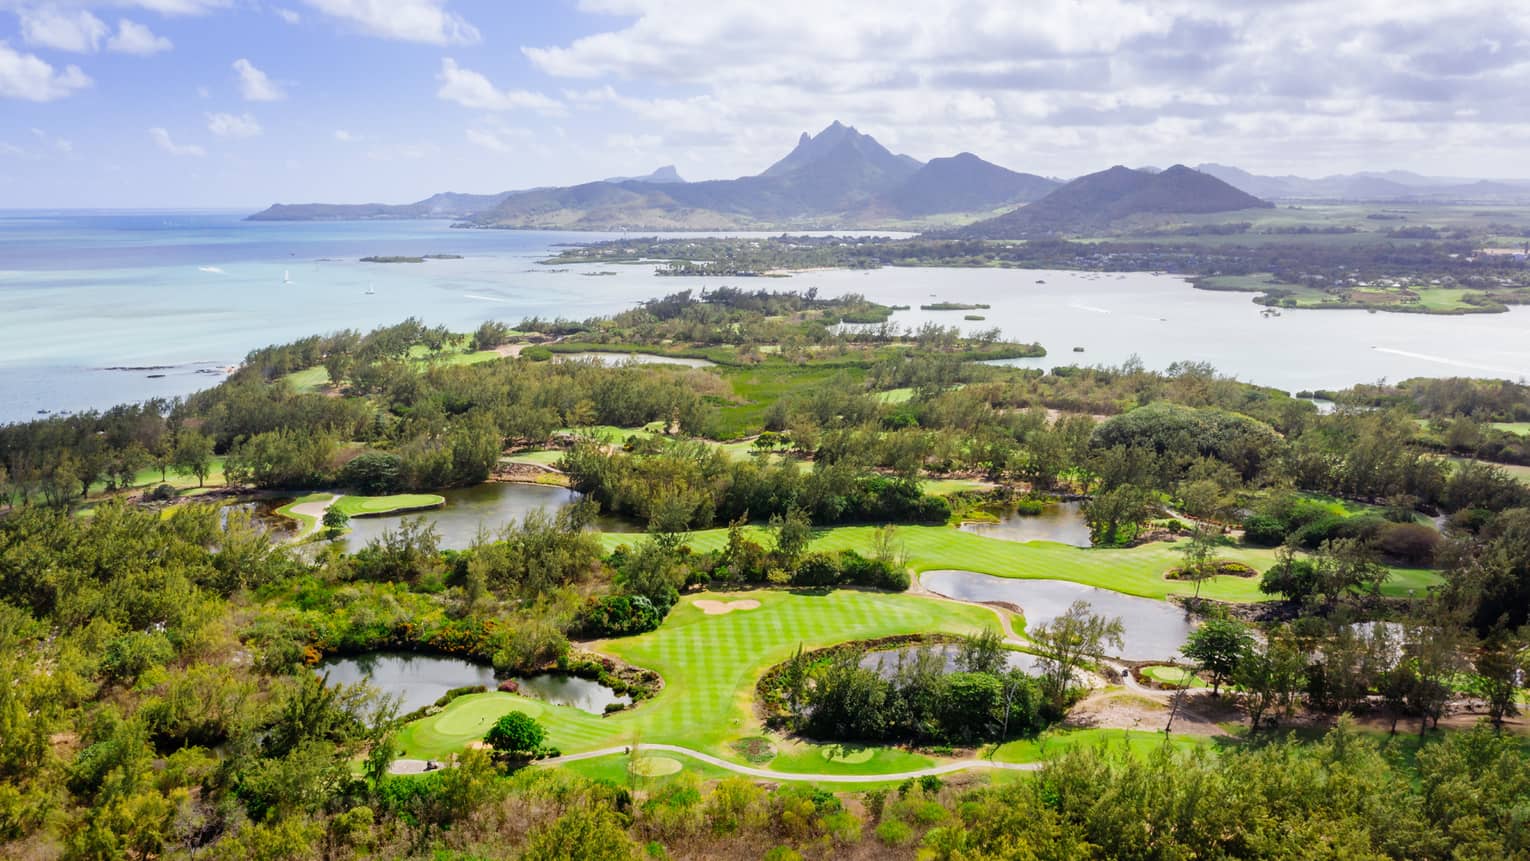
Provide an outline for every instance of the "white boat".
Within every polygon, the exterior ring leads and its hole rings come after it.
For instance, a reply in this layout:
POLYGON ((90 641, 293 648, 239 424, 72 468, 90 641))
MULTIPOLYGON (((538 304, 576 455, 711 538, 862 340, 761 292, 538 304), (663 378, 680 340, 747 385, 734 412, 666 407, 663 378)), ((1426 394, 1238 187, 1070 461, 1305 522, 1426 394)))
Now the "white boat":
POLYGON ((290 271, 284 269, 283 282, 284 285, 289 285, 293 283, 293 282, 290 276, 290 271))
POLYGON ((375 289, 370 282, 366 291, 364 291, 364 295, 375 295, 375 289))

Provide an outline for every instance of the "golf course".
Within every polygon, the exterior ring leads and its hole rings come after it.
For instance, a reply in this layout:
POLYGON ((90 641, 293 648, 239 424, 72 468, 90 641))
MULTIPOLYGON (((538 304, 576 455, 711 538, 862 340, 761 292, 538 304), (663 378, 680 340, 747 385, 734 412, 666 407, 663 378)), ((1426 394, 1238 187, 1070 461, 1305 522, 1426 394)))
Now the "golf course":
MULTIPOLYGON (((998 623, 992 609, 917 596, 841 590, 825 594, 767 591, 736 594, 701 593, 683 598, 658 630, 633 637, 589 644, 592 649, 658 672, 666 684, 652 700, 604 717, 507 693, 493 692, 460 697, 437 713, 406 726, 397 739, 404 758, 440 759, 480 739, 500 716, 514 709, 536 718, 547 728, 549 744, 568 754, 634 744, 676 744, 739 763, 745 762, 729 743, 760 735, 760 725, 751 708, 755 685, 767 668, 788 658, 800 646, 810 649, 851 640, 940 631, 967 634, 998 623), (696 602, 746 600, 759 601, 759 607, 709 615, 696 607, 696 602)), ((763 767, 783 772, 874 774, 913 771, 933 765, 932 759, 890 748, 869 748, 852 756, 837 755, 843 746, 794 743, 763 767)))

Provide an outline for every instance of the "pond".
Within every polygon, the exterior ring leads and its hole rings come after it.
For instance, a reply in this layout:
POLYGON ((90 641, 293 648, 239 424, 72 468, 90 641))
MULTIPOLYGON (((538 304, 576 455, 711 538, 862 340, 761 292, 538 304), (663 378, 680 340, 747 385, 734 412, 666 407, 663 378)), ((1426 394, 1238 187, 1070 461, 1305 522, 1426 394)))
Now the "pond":
POLYGON ((970 522, 961 524, 960 530, 993 538, 1017 542, 1048 541, 1088 548, 1092 546, 1090 530, 1082 510, 1082 503, 1078 501, 1064 501, 1049 504, 1038 514, 1025 514, 1012 510, 1003 513, 998 522, 970 522))
MULTIPOLYGON (((491 482, 470 487, 449 489, 439 493, 447 500, 440 508, 394 515, 351 518, 351 531, 343 540, 347 549, 354 552, 388 531, 397 530, 405 518, 422 517, 439 531, 441 549, 464 549, 470 546, 481 527, 494 534, 507 524, 520 521, 532 511, 542 510, 552 514, 565 505, 578 501, 581 495, 569 489, 553 485, 491 482)), ((620 518, 602 516, 597 519, 596 527, 604 531, 622 532, 637 530, 635 525, 620 518)))
POLYGON ((632 701, 629 696, 615 693, 612 689, 596 681, 563 674, 545 673, 526 677, 514 677, 521 694, 554 704, 576 708, 594 714, 604 714, 607 705, 615 703, 630 705, 632 701))
POLYGON ((1048 622, 1065 612, 1075 600, 1087 601, 1095 613, 1121 618, 1124 627, 1122 648, 1106 650, 1114 656, 1134 660, 1168 660, 1176 658, 1194 625, 1183 609, 1171 603, 1133 596, 1066 581, 1001 578, 967 571, 929 571, 920 578, 925 587, 936 593, 959 600, 977 602, 1002 602, 1022 607, 1028 628, 1048 622))
POLYGON ((456 658, 397 652, 379 652, 351 657, 326 659, 315 668, 320 673, 328 673, 330 682, 351 684, 366 681, 385 693, 400 698, 400 713, 407 713, 433 704, 449 690, 474 685, 484 686, 491 690, 498 684, 493 668, 456 658))
MULTIPOLYGON (((960 647, 956 644, 939 644, 926 646, 914 645, 868 652, 860 660, 860 667, 873 670, 885 678, 890 677, 896 672, 900 661, 912 661, 919 649, 925 649, 942 658, 947 671, 956 670, 956 660, 960 647)), ((1005 653, 1006 665, 1012 669, 1017 669, 1033 674, 1037 672, 1037 656, 1008 649, 1005 653)))
MULTIPOLYGON (((377 652, 358 656, 326 659, 316 667, 316 672, 328 674, 330 682, 351 684, 366 681, 385 693, 400 698, 400 714, 432 705, 449 690, 478 685, 494 691, 500 683, 492 667, 457 658, 401 652, 377 652)), ((607 704, 615 702, 630 704, 630 697, 618 694, 596 681, 552 673, 515 678, 523 695, 555 704, 568 706, 602 715, 607 704)))
POLYGON ((275 499, 261 499, 227 504, 219 507, 220 525, 226 529, 232 514, 248 514, 251 525, 277 539, 284 539, 291 533, 292 521, 276 513, 278 509, 292 500, 277 498, 275 499))
POLYGON ((577 353, 556 354, 556 358, 568 361, 592 361, 609 366, 619 366, 627 364, 666 364, 697 368, 714 366, 713 362, 704 359, 641 353, 597 352, 579 352, 577 353))

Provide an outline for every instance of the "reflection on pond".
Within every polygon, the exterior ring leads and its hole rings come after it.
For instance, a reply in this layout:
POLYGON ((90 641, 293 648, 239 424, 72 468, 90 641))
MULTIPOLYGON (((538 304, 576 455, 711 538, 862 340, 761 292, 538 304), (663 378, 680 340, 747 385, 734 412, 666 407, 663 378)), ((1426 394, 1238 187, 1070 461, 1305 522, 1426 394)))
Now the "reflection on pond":
POLYGON ((462 659, 394 652, 377 652, 354 657, 325 659, 316 669, 320 674, 328 673, 330 682, 350 684, 365 681, 387 694, 400 698, 400 712, 405 713, 431 705, 449 690, 474 685, 484 686, 492 690, 497 683, 492 667, 473 663, 462 659))
POLYGON ((227 504, 218 507, 220 526, 227 529, 231 516, 248 515, 250 524, 256 528, 278 539, 284 538, 292 529, 292 521, 275 513, 278 508, 288 503, 291 499, 261 499, 227 504))
MULTIPOLYGON (((884 650, 872 651, 863 655, 859 663, 861 667, 874 670, 883 678, 893 677, 901 663, 911 665, 920 650, 926 650, 942 662, 946 671, 956 671, 956 660, 960 650, 960 644, 949 643, 922 646, 913 645, 884 650)), ((1008 650, 1004 653, 1007 667, 1033 674, 1037 672, 1037 656, 1028 653, 1008 650)))
POLYGON ((960 600, 976 602, 1000 602, 1017 605, 1023 610, 1028 628, 1048 622, 1065 612, 1075 600, 1087 601, 1095 614, 1121 618, 1124 626, 1123 647, 1106 649, 1113 656, 1136 660, 1167 660, 1176 658, 1194 625, 1183 610, 1171 603, 1133 596, 1066 581, 1001 578, 967 571, 929 571, 921 577, 923 585, 936 593, 960 600))
MULTIPOLYGON (((316 672, 328 675, 330 682, 351 684, 366 681, 384 693, 399 698, 401 714, 432 705, 450 690, 471 686, 495 690, 499 682, 492 667, 457 658, 399 652, 376 652, 357 656, 326 659, 316 667, 316 672)), ((618 694, 598 682, 559 674, 544 673, 515 679, 522 695, 602 715, 608 703, 631 704, 630 697, 618 694)))
MULTIPOLYGON (((511 522, 519 523, 531 511, 541 510, 553 514, 561 507, 579 500, 580 494, 560 486, 514 483, 486 483, 471 487, 450 489, 440 492, 446 501, 443 506, 425 511, 375 517, 351 518, 350 533, 344 540, 347 550, 355 551, 388 531, 396 531, 404 519, 422 517, 439 532, 441 549, 464 549, 470 546, 481 527, 492 535, 511 522)), ((599 517, 594 525, 604 531, 633 531, 635 526, 619 518, 599 517)))
POLYGON ((554 704, 572 707, 595 714, 604 714, 607 705, 614 703, 631 704, 631 698, 626 695, 616 693, 610 688, 596 681, 562 674, 544 673, 526 677, 515 677, 521 694, 554 704))
POLYGON ((669 364, 696 368, 713 366, 714 363, 705 359, 640 353, 598 352, 579 352, 576 353, 557 354, 556 358, 567 361, 588 361, 610 366, 619 366, 627 364, 669 364))
POLYGON ((1011 510, 1004 513, 998 522, 975 522, 963 523, 960 528, 965 531, 993 538, 1019 542, 1038 541, 1049 541, 1080 547, 1092 547, 1090 531, 1079 501, 1065 501, 1048 504, 1037 514, 1024 514, 1011 510))

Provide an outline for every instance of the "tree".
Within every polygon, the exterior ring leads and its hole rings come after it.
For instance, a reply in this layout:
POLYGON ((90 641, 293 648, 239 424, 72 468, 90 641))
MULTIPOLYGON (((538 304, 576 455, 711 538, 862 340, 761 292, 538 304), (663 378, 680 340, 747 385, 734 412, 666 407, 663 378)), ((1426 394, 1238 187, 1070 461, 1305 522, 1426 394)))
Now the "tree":
POLYGON ((1184 559, 1179 572, 1179 580, 1192 580, 1195 584, 1194 599, 1198 600, 1202 582, 1215 574, 1214 556, 1218 543, 1218 534, 1210 527, 1201 523, 1196 523, 1189 536, 1189 540, 1177 549, 1184 559))
POLYGON ((521 712, 511 711, 498 719, 484 737, 484 741, 497 752, 515 759, 528 759, 537 755, 543 748, 546 735, 545 730, 536 720, 521 712))
POLYGON ((1294 638, 1286 628, 1280 628, 1271 632, 1264 646, 1249 649, 1238 661, 1231 678, 1244 691, 1244 703, 1250 717, 1251 731, 1257 731, 1265 722, 1265 717, 1273 711, 1276 715, 1269 721, 1272 725, 1278 721, 1278 717, 1291 709, 1297 691, 1301 689, 1305 659, 1294 638))
POLYGON ((1521 675, 1527 671, 1526 646, 1523 640, 1499 631, 1487 639, 1472 661, 1477 675, 1473 681, 1475 693, 1487 703, 1491 720, 1495 727, 1502 728, 1505 718, 1519 714, 1516 698, 1521 675))
POLYGON ((1224 617, 1209 619, 1189 635, 1187 642, 1181 649, 1182 654, 1195 661, 1201 670, 1210 674, 1213 684, 1213 696, 1218 696, 1220 684, 1233 675, 1242 659, 1253 646, 1254 641, 1246 626, 1236 620, 1224 617))
POLYGON ((1004 647, 1003 638, 999 631, 991 627, 985 627, 981 632, 964 637, 959 646, 955 663, 958 668, 968 673, 979 673, 998 675, 1005 669, 1007 652, 1004 647))
POLYGON ((1322 542, 1317 555, 1317 591, 1331 604, 1347 593, 1358 592, 1374 595, 1379 594, 1381 586, 1389 575, 1388 569, 1379 563, 1371 546, 1360 539, 1338 538, 1322 542))
POLYGON ((328 537, 332 539, 339 536, 348 526, 350 518, 345 512, 332 505, 326 509, 322 519, 323 526, 328 537))
POLYGON ((1092 613, 1089 602, 1078 600, 1064 614, 1031 630, 1031 635, 1041 659, 1043 688, 1054 707, 1060 709, 1066 705, 1069 689, 1077 671, 1088 661, 1096 661, 1103 657, 1107 646, 1122 648, 1124 626, 1121 620, 1092 613))
POLYGON ((1146 490, 1132 485, 1121 485, 1097 495, 1085 505, 1084 513, 1091 530, 1091 538, 1094 544, 1101 546, 1117 546, 1135 537, 1139 526, 1151 516, 1154 506, 1153 495, 1146 490))
POLYGON ((193 475, 197 478, 199 487, 203 486, 206 477, 210 471, 214 451, 213 440, 208 436, 194 430, 183 430, 177 437, 170 463, 177 473, 193 475))
POLYGON ((801 509, 794 506, 787 510, 784 516, 776 515, 771 517, 770 526, 775 530, 776 544, 776 553, 780 560, 781 567, 788 569, 792 568, 805 550, 812 537, 811 524, 806 513, 801 509))
POLYGON ((1294 546, 1288 543, 1276 550, 1276 563, 1263 574, 1259 585, 1260 591, 1266 594, 1281 595, 1290 601, 1301 603, 1317 592, 1319 581, 1318 568, 1311 561, 1298 558, 1294 546))

